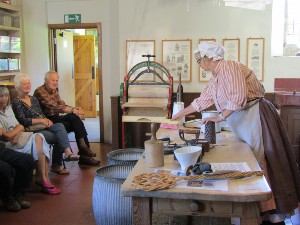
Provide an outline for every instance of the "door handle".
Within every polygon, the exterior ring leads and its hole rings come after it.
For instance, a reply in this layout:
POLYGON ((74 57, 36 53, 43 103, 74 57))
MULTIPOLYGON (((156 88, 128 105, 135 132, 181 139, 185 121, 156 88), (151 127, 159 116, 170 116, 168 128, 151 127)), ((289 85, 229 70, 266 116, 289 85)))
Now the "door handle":
POLYGON ((95 79, 95 68, 96 67, 92 66, 92 79, 95 79))

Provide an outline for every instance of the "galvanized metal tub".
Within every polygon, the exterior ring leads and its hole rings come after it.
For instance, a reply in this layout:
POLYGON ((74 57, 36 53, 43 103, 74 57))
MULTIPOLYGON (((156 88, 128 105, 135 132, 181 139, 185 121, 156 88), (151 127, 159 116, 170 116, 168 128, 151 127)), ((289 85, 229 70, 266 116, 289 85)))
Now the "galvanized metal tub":
POLYGON ((92 198, 94 217, 97 225, 132 225, 132 205, 130 197, 125 197, 121 196, 121 191, 120 187, 126 179, 133 168, 133 165, 110 165, 99 168, 96 172, 94 180, 92 198))
POLYGON ((142 157, 142 155, 144 151, 144 149, 130 148, 126 148, 128 149, 120 149, 112 151, 107 154, 108 160, 108 164, 111 165, 117 164, 124 165, 135 165, 140 157, 142 157))

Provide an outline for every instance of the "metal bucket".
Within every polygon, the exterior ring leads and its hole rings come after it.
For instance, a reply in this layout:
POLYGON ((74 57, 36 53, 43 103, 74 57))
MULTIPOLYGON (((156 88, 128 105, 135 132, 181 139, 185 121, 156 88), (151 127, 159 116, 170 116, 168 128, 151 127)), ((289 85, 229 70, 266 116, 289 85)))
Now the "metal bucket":
POLYGON ((92 198, 94 217, 97 225, 132 225, 132 205, 130 197, 125 197, 121 196, 121 186, 133 168, 133 165, 108 165, 110 166, 105 166, 97 170, 94 180, 92 198))
POLYGON ((128 149, 120 149, 112 151, 107 154, 108 160, 108 164, 111 165, 119 164, 122 165, 132 165, 134 166, 142 155, 144 151, 144 149, 130 148, 126 148, 128 149))

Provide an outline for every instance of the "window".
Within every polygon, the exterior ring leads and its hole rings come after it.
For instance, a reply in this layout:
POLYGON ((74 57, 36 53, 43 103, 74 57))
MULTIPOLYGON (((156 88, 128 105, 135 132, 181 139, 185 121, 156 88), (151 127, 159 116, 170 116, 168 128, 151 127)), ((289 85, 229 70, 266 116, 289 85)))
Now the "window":
POLYGON ((300 15, 299 11, 300 7, 300 1, 298 0, 285 0, 285 27, 284 32, 285 30, 284 41, 284 50, 283 55, 290 56, 294 56, 298 54, 299 54, 300 57, 300 15))
POLYGON ((300 0, 273 0, 272 23, 272 56, 300 56, 300 15, 299 11, 300 7, 300 0))

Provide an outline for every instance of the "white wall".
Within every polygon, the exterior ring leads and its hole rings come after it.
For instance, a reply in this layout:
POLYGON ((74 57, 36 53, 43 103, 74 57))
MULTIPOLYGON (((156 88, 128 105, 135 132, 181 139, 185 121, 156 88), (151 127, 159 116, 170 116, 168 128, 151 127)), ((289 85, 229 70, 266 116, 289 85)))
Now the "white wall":
MULTIPOLYGON (((271 58, 271 40, 272 8, 269 4, 264 11, 259 11, 229 7, 225 7, 222 1, 204 0, 78 0, 57 0, 53 1, 41 0, 23 0, 23 6, 26 62, 22 68, 26 68, 26 72, 33 78, 33 90, 43 83, 43 75, 49 68, 47 24, 63 23, 63 15, 81 13, 83 23, 96 22, 102 22, 103 42, 103 49, 102 53, 103 63, 104 120, 105 128, 105 142, 111 142, 110 96, 119 94, 119 85, 123 80, 126 70, 126 61, 125 45, 127 39, 138 40, 156 40, 156 61, 161 62, 161 41, 165 39, 192 39, 193 49, 195 49, 199 38, 216 38, 219 43, 224 38, 240 38, 241 42, 240 62, 246 63, 246 41, 248 37, 265 37, 265 48, 264 85, 267 92, 273 92, 274 78, 281 77, 300 77, 300 57, 288 58, 279 57, 271 58)), ((196 64, 193 60, 192 69, 192 83, 183 83, 185 92, 200 92, 206 83, 198 83, 198 69, 196 64)), ((178 89, 175 82, 174 88, 178 89)))
MULTIPOLYGON (((192 49, 195 49, 200 38, 215 38, 220 44, 224 38, 240 38, 240 61, 246 65, 247 37, 265 37, 265 52, 264 79, 263 83, 267 92, 273 92, 274 78, 281 77, 300 77, 300 57, 296 58, 271 58, 271 38, 272 16, 272 5, 268 5, 265 11, 260 11, 230 7, 225 7, 223 1, 203 0, 153 0, 149 1, 145 0, 127 0, 125 1, 120 1, 120 34, 120 68, 121 74, 125 74, 125 59, 126 39, 139 40, 156 40, 156 61, 161 62, 162 58, 162 40, 167 39, 192 39, 192 49)), ((192 63, 192 83, 184 83, 184 92, 200 92, 206 84, 198 82, 198 66, 194 60, 192 63)), ((177 89, 176 82, 173 90, 177 89)))
POLYGON ((104 138, 107 143, 111 142, 111 133, 110 96, 115 95, 119 93, 119 63, 115 53, 118 51, 118 0, 93 0, 79 1, 73 0, 69 1, 57 0, 53 1, 41 0, 23 0, 23 6, 24 28, 25 40, 24 44, 26 59, 24 67, 27 71, 22 71, 30 75, 32 83, 32 91, 43 83, 43 78, 45 73, 49 68, 48 32, 48 24, 64 24, 64 14, 81 14, 82 23, 90 23, 101 22, 102 26, 102 55, 102 65, 104 105, 104 129, 105 131, 104 138))

